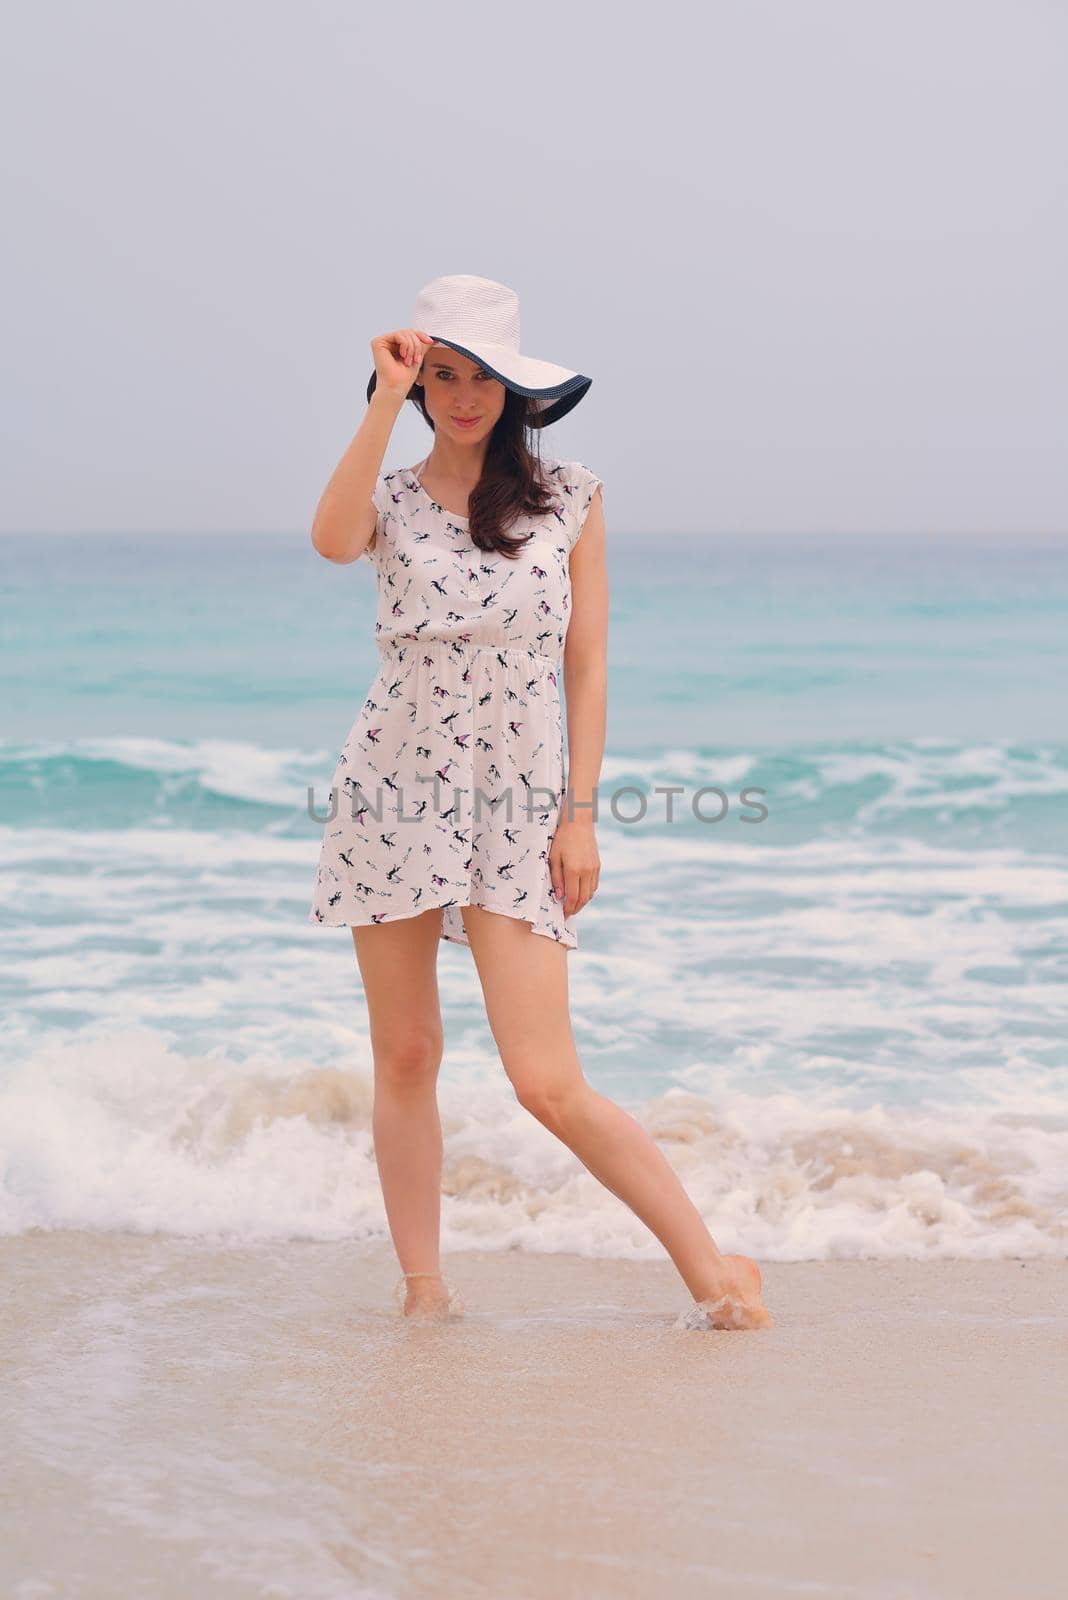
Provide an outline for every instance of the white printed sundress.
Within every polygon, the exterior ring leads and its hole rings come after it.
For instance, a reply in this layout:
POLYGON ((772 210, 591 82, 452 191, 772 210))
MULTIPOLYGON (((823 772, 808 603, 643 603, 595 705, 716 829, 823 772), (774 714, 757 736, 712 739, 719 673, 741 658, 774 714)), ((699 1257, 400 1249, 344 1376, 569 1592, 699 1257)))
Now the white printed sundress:
POLYGON ((373 548, 364 552, 377 573, 377 674, 341 751, 333 778, 309 921, 332 926, 382 923, 442 907, 442 937, 469 946, 459 907, 469 903, 528 922, 532 931, 576 949, 574 922, 553 894, 548 854, 564 799, 563 730, 559 677, 571 606, 569 558, 601 479, 580 461, 541 461, 555 505, 541 517, 523 515, 508 531, 532 535, 514 559, 474 546, 467 521, 434 502, 413 469, 397 468, 380 474, 373 494, 378 516, 373 548))

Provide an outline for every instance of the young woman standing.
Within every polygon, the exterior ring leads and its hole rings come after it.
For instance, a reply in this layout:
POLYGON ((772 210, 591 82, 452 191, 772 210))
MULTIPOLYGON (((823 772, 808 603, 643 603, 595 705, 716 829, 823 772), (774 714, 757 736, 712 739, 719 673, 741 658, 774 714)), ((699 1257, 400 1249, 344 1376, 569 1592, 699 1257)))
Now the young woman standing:
POLYGON ((377 572, 379 671, 342 750, 333 781, 338 810, 325 824, 310 919, 323 925, 350 925, 368 1004, 375 1077, 373 1140, 387 1216, 401 1267, 405 1314, 447 1315, 459 1299, 440 1271, 439 1241, 442 1140, 435 1088, 444 1045, 435 963, 441 937, 471 948, 496 1045, 518 1100, 661 1239, 695 1300, 694 1327, 770 1327, 756 1261, 720 1252, 666 1157, 635 1120, 584 1080, 570 1025, 566 957, 578 944, 574 920, 599 886, 594 804, 605 737, 608 603, 602 480, 581 462, 539 458, 531 449, 534 435, 577 405, 593 380, 519 351, 519 300, 509 288, 484 278, 457 274, 433 280, 419 294, 411 326, 373 338, 367 414, 322 494, 311 532, 316 551, 339 564, 367 556, 377 572), (381 470, 394 425, 407 399, 414 400, 434 434, 430 456, 411 469, 381 470), (558 669, 561 659, 567 712, 568 771, 565 782, 558 669))

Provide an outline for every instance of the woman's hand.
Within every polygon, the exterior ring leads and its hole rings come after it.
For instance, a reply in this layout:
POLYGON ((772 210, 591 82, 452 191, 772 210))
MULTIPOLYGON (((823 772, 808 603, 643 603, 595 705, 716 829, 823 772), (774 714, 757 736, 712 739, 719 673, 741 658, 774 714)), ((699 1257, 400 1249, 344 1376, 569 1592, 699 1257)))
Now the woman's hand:
POLYGON ((403 400, 418 379, 426 349, 434 343, 432 337, 420 330, 406 328, 383 334, 370 340, 376 375, 376 389, 403 400))
POLYGON ((559 821, 548 854, 553 890, 562 907, 565 916, 572 916, 588 903, 598 888, 600 864, 592 819, 569 820, 559 821))

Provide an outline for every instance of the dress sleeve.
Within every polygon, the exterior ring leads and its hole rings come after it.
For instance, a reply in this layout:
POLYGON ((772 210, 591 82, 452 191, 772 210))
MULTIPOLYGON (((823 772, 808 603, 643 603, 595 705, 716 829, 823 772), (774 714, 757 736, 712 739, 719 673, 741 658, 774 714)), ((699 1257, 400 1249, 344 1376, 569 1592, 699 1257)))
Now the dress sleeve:
POLYGON ((570 464, 570 474, 571 492, 570 501, 571 525, 569 533, 569 548, 573 548, 582 532, 593 497, 597 489, 601 488, 603 501, 603 480, 590 468, 581 462, 575 461, 570 464))
POLYGON ((383 535, 383 527, 387 510, 391 508, 391 498, 389 488, 384 479, 384 474, 380 474, 376 481, 375 488, 372 495, 372 501, 376 508, 377 518, 374 540, 374 549, 366 545, 358 559, 367 558, 375 567, 377 554, 383 535))

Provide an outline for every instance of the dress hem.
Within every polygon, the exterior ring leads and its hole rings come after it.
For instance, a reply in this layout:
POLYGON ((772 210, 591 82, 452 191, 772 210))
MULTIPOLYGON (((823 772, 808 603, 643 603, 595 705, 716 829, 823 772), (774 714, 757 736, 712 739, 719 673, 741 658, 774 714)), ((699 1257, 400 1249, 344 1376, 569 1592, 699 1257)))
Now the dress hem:
MULTIPOLYGON (((393 922, 410 919, 434 910, 459 909, 466 904, 528 924, 531 933, 548 939, 568 950, 579 948, 577 941, 571 943, 552 932, 537 927, 532 919, 517 911, 511 911, 475 900, 458 901, 451 899, 422 906, 418 910, 386 915, 382 920, 393 922)), ((371 916, 354 923, 345 917, 334 919, 327 915, 319 916, 312 907, 305 919, 318 927, 345 927, 383 925, 374 923, 371 916)), ((452 937, 444 931, 444 919, 442 919, 441 939, 471 948, 469 939, 452 937)))

